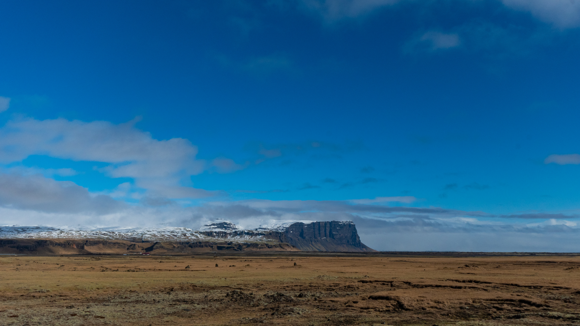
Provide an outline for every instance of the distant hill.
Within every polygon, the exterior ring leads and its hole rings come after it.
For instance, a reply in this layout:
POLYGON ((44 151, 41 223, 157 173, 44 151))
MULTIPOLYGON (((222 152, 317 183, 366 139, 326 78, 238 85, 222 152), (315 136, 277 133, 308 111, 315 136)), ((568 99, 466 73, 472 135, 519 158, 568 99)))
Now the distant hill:
POLYGON ((103 229, 75 230, 46 227, 32 227, 6 226, 0 227, 0 254, 135 254, 139 253, 160 254, 189 254, 199 252, 224 251, 299 251, 350 252, 374 252, 361 242, 354 223, 349 221, 307 222, 289 222, 279 225, 249 230, 241 229, 232 223, 223 221, 209 224, 200 230, 184 228, 134 229, 103 229))

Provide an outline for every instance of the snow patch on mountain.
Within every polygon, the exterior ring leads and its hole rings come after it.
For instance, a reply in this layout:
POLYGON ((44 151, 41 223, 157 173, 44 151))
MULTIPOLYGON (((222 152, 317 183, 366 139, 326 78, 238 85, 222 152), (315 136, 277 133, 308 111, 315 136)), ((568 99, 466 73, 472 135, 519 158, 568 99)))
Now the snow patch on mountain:
POLYGON ((199 231, 183 227, 168 227, 152 229, 138 228, 132 228, 114 229, 110 228, 102 229, 61 229, 49 227, 35 226, 0 226, 0 239, 93 239, 116 240, 143 241, 204 241, 225 242, 272 241, 263 237, 263 234, 225 234, 219 237, 215 236, 210 236, 199 231))
MULTIPOLYGON (((285 232, 289 226, 295 223, 302 223, 306 224, 315 223, 311 221, 285 221, 275 220, 262 224, 258 228, 248 229, 243 229, 228 221, 218 220, 206 225, 199 230, 182 227, 138 228, 80 228, 76 229, 67 227, 59 228, 44 226, 0 226, 0 239, 96 239, 142 241, 227 241, 236 242, 261 241, 274 241, 265 237, 267 232, 285 232)), ((351 220, 339 223, 352 224, 351 220)))

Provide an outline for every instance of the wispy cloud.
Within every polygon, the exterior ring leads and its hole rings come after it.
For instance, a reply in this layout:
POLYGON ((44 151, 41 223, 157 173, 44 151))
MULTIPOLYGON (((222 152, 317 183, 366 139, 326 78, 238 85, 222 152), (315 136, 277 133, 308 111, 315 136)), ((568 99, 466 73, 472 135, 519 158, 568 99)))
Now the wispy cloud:
POLYGON ((458 34, 454 33, 445 33, 438 31, 428 31, 419 37, 417 40, 413 41, 414 48, 421 48, 428 51, 446 50, 460 46, 461 42, 458 34))
POLYGON ((364 16, 384 7, 391 6, 398 3, 400 0, 301 0, 303 7, 307 9, 315 12, 322 16, 326 21, 331 23, 346 18, 356 18, 364 16))
POLYGON ((580 155, 578 154, 574 154, 558 155, 554 154, 547 157, 544 161, 545 164, 548 164, 553 163, 561 165, 576 164, 580 164, 580 155))
POLYGON ((321 187, 317 185, 313 185, 309 183, 305 183, 296 190, 306 190, 317 189, 321 187))
MULTIPOLYGON (((574 28, 580 26, 580 3, 575 0, 501 0, 501 3, 507 8, 512 10, 528 12, 534 17, 541 21, 551 24, 556 27, 562 29, 574 28)), ((363 17, 373 12, 390 7, 396 4, 404 2, 413 2, 413 0, 301 0, 300 2, 304 8, 317 13, 329 23, 335 22, 344 19, 353 19, 363 17)), ((426 1, 414 1, 421 6, 431 6, 434 2, 426 1)))
POLYGON ((232 159, 221 157, 212 160, 212 166, 214 166, 219 173, 229 173, 237 171, 242 170, 249 166, 249 162, 248 162, 244 164, 239 164, 232 160, 232 159))
POLYGON ((280 148, 275 148, 269 149, 261 148, 258 152, 258 153, 266 158, 273 158, 282 156, 282 149, 280 148))
MULTIPOLYGON (((275 201, 269 200, 259 200, 246 200, 237 202, 237 204, 249 206, 258 209, 278 210, 289 213, 312 212, 329 213, 352 214, 420 214, 446 216, 487 216, 489 215, 481 212, 470 212, 437 208, 424 208, 414 207, 359 204, 353 203, 352 200, 342 201, 288 200, 275 201)), ((228 203, 222 202, 215 202, 211 205, 228 205, 228 203)), ((358 201, 365 199, 355 199, 358 201)))
POLYGON ((558 213, 521 213, 523 214, 518 214, 500 215, 501 218, 508 218, 529 219, 571 219, 580 218, 580 215, 569 215, 558 213))
POLYGON ((259 142, 254 142, 246 144, 244 150, 258 156, 253 160, 256 165, 271 160, 291 156, 299 156, 311 153, 310 158, 317 159, 340 158, 339 154, 365 149, 364 145, 360 142, 352 141, 341 144, 319 141, 305 141, 307 142, 293 143, 285 143, 271 144, 259 142))
POLYGON ((446 31, 435 31, 419 32, 402 47, 402 52, 411 55, 416 54, 437 53, 454 49, 467 53, 477 53, 493 59, 499 59, 510 57, 524 56, 529 54, 538 47, 550 44, 553 40, 553 32, 545 27, 524 28, 514 24, 499 24, 480 20, 474 20, 454 27, 446 31))
POLYGON ((73 169, 69 168, 63 168, 55 169, 47 168, 49 169, 34 167, 15 166, 8 168, 0 168, 0 172, 5 173, 14 173, 22 175, 42 175, 46 177, 50 177, 57 176, 66 177, 73 176, 79 173, 73 169))
POLYGON ((502 0, 503 4, 508 7, 517 10, 529 12, 535 17, 542 21, 552 24, 556 27, 562 29, 580 27, 580 1, 572 0, 502 0))
POLYGON ((9 108, 11 99, 7 97, 4 97, 0 96, 0 112, 6 111, 9 108))
POLYGON ((274 189, 270 190, 237 190, 234 192, 253 194, 257 194, 276 193, 280 193, 289 192, 289 190, 287 189, 274 189))
POLYGON ((391 202, 410 203, 414 202, 418 199, 412 196, 396 196, 394 197, 377 197, 373 199, 363 199, 351 200, 350 202, 357 204, 368 204, 387 203, 391 202))

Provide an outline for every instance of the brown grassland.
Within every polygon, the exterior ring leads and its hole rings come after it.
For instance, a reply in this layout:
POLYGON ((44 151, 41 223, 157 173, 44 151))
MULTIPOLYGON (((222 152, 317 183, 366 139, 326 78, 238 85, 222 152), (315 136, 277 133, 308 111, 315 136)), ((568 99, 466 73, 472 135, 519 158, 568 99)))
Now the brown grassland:
POLYGON ((224 325, 257 324, 306 325, 529 325, 580 324, 580 257, 572 256, 419 257, 356 256, 352 257, 315 256, 274 254, 261 256, 90 256, 0 256, 0 325, 224 325))

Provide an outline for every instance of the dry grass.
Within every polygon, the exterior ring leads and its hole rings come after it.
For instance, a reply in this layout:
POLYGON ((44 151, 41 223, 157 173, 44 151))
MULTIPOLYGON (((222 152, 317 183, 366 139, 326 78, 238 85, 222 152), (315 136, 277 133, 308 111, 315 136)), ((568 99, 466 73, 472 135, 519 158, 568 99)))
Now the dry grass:
POLYGON ((65 257, 0 256, 0 325, 151 325, 248 324, 333 325, 344 324, 369 325, 378 324, 407 325, 529 325, 580 324, 580 258, 569 257, 402 258, 367 257, 343 258, 321 257, 203 257, 78 256, 65 257))

